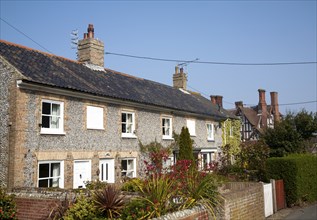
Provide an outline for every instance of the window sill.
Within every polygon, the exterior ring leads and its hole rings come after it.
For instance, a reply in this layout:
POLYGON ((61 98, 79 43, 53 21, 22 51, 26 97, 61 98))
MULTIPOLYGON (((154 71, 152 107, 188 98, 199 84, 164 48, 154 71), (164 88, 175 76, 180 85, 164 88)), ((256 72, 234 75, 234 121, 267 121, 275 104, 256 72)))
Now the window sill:
POLYGON ((97 130, 104 131, 106 129, 104 128, 87 128, 87 130, 97 130))
POLYGON ((168 140, 173 141, 174 139, 175 138, 164 136, 161 138, 164 140, 168 140))
POLYGON ((207 139, 208 142, 215 142, 215 140, 213 139, 207 139))
POLYGON ((122 134, 121 137, 124 138, 130 139, 128 138, 133 139, 137 139, 137 136, 133 134, 122 134))
POLYGON ((40 131, 40 134, 43 135, 66 135, 66 133, 65 132, 57 131, 40 131))

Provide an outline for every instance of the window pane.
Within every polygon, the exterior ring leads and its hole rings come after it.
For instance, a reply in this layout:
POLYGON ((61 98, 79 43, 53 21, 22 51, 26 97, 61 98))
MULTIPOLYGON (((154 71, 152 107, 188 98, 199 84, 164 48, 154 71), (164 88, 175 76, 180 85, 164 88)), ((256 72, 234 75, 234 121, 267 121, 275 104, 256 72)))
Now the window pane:
POLYGON ((128 123, 133 123, 133 119, 132 114, 127 114, 128 119, 128 123))
POLYGON ((59 178, 52 178, 54 179, 50 179, 49 182, 49 187, 59 187, 59 178))
POLYGON ((165 119, 163 117, 162 121, 162 125, 164 128, 165 124, 165 119))
POLYGON ((122 160, 121 163, 121 169, 123 170, 127 170, 127 160, 122 160))
POLYGON ((126 169, 130 170, 133 170, 133 160, 128 160, 128 168, 126 169))
POLYGON ((51 116, 51 124, 50 128, 59 128, 59 117, 55 116, 51 116))
POLYGON ((50 128, 50 116, 42 116, 42 128, 50 128))
POLYGON ((40 164, 39 167, 39 178, 49 177, 49 172, 50 174, 49 169, 49 164, 40 164))
POLYGON ((122 133, 126 133, 126 124, 122 124, 122 133))
POLYGON ((44 180, 39 180, 39 187, 48 187, 48 180, 46 179, 44 180))
POLYGON ((170 127, 170 120, 169 119, 165 119, 165 125, 166 127, 170 127))
POLYGON ((59 116, 60 114, 60 105, 58 104, 52 104, 52 115, 56 115, 59 116))
POLYGON ((51 114, 51 109, 50 108, 51 104, 50 103, 42 102, 42 114, 51 114))
POLYGON ((128 124, 126 127, 127 127, 126 133, 132 133, 132 124, 128 124))
POLYGON ((166 128, 165 135, 169 135, 170 133, 170 129, 168 128, 166 128))
POLYGON ((122 113, 122 122, 126 122, 126 114, 124 113, 122 113))
POLYGON ((55 177, 60 176, 60 163, 51 163, 51 176, 49 177, 55 177))

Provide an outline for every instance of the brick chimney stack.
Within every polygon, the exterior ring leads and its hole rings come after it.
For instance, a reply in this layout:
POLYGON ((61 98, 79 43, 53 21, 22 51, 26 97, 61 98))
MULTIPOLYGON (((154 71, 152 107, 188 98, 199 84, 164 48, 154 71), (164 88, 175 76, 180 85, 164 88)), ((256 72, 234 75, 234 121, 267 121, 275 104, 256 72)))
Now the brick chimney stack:
POLYGON ((217 104, 216 100, 216 96, 212 95, 210 97, 212 104, 217 104))
POLYGON ((261 114, 262 118, 261 116, 261 123, 260 127, 262 128, 266 128, 267 126, 267 105, 265 99, 265 90, 261 89, 258 90, 259 94, 259 99, 258 110, 258 114, 261 114))
POLYGON ((280 120, 279 106, 278 103, 278 93, 276 92, 270 92, 271 98, 271 104, 272 112, 274 119, 274 123, 277 122, 281 121, 280 120))
POLYGON ((99 66, 104 67, 104 44, 103 42, 99 40, 94 38, 94 29, 93 24, 89 24, 87 31, 87 33, 84 33, 84 39, 80 40, 78 43, 78 61, 80 62, 92 64, 99 66))
POLYGON ((173 75, 173 86, 174 88, 178 88, 178 89, 180 88, 186 90, 187 86, 187 76, 185 72, 184 74, 183 68, 179 68, 177 65, 175 68, 175 73, 173 75))
POLYGON ((217 95, 216 98, 216 102, 218 106, 222 108, 223 106, 223 96, 217 95))

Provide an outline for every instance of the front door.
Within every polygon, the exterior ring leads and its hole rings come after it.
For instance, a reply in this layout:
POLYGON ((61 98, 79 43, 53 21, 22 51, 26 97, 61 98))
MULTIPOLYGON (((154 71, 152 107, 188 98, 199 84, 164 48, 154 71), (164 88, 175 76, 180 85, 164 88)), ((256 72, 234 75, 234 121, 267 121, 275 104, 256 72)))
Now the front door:
POLYGON ((73 176, 74 183, 73 188, 85 188, 85 181, 91 181, 91 161, 89 160, 85 160, 83 161, 74 161, 74 178, 73 176))
POLYGON ((99 166, 100 172, 100 176, 99 174, 100 181, 104 181, 108 183, 113 183, 115 182, 115 178, 114 159, 101 159, 100 162, 100 168, 99 166))

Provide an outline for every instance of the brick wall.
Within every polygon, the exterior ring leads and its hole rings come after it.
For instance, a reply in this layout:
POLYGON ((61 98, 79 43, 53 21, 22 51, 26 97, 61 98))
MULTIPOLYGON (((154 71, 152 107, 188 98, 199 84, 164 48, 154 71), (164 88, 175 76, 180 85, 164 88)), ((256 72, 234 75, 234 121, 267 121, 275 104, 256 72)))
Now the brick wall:
POLYGON ((264 208, 264 202, 263 185, 262 183, 248 182, 230 182, 232 183, 227 183, 223 189, 222 195, 224 199, 222 217, 222 219, 241 219, 245 220, 252 219, 265 219, 264 208))
POLYGON ((21 198, 15 198, 15 199, 17 206, 17 218, 20 220, 41 220, 48 219, 48 217, 51 211, 56 205, 56 204, 60 203, 60 200, 56 199, 50 199, 30 198, 23 198, 19 197, 21 198))

